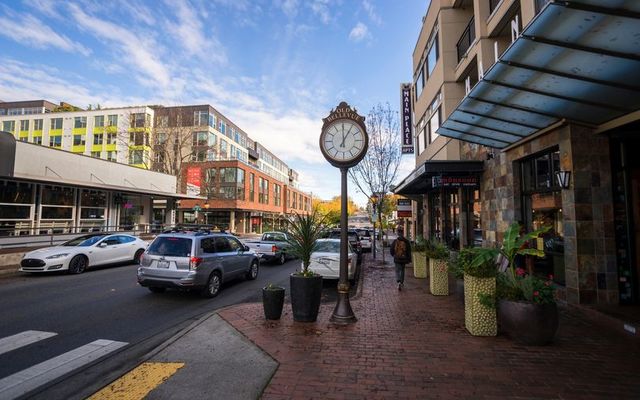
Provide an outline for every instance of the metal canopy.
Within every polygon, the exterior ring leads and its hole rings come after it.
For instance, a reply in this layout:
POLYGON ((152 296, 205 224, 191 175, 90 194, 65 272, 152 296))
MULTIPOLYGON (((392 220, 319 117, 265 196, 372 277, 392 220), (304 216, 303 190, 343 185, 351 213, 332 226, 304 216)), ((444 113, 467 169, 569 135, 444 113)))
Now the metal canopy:
POLYGON ((594 125, 598 125, 640 109, 640 0, 587 0, 557 1, 551 0, 532 21, 436 131, 441 135, 496 148, 504 148, 563 119, 594 125))
POLYGON ((432 189, 431 177, 440 175, 457 176, 480 174, 483 170, 483 161, 459 161, 437 160, 431 161, 427 161, 419 166, 411 173, 397 186, 393 190, 394 193, 407 196, 424 194, 432 189))

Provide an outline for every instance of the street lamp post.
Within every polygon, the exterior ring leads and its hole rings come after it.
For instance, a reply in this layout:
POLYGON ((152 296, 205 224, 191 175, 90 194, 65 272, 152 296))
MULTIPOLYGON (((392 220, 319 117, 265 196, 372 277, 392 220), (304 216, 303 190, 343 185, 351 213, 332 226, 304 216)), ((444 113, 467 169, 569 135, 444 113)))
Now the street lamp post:
POLYGON ((376 220, 377 205, 378 197, 375 193, 370 196, 372 205, 373 215, 372 214, 373 228, 372 250, 373 258, 375 261, 376 257, 376 223, 375 218, 376 220))

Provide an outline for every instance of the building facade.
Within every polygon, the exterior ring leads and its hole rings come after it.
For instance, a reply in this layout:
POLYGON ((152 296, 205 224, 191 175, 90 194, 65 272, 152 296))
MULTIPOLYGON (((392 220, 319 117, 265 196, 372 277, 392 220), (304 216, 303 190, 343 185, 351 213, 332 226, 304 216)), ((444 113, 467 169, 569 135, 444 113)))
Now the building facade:
POLYGON ((153 128, 153 108, 142 106, 88 110, 79 110, 64 103, 60 106, 54 106, 49 101, 33 101, 0 103, 0 130, 14 134, 17 140, 68 151, 75 153, 145 168, 150 168, 151 152, 150 141, 153 128), (55 111, 62 108, 66 108, 75 111, 55 111))
POLYGON ((455 248, 474 245, 490 246, 501 241, 508 226, 517 220, 529 230, 551 225, 551 231, 533 245, 545 251, 545 257, 535 261, 534 274, 551 275, 568 303, 599 304, 638 304, 640 300, 640 234, 635 227, 640 223, 640 166, 632 155, 640 125, 640 86, 640 45, 627 38, 640 34, 640 21, 635 3, 578 1, 567 3, 528 0, 476 1, 432 0, 413 54, 414 77, 414 131, 416 135, 416 170, 394 190, 413 198, 415 206, 415 229, 426 236, 439 237, 455 248))
POLYGON ((209 105, 171 107, 154 107, 155 115, 154 169, 178 175, 182 193, 207 197, 205 201, 180 201, 179 216, 181 222, 204 224, 238 233, 260 232, 264 230, 281 228, 288 216, 295 212, 309 212, 311 208, 311 197, 299 190, 298 174, 264 146, 253 139, 225 116, 209 105))

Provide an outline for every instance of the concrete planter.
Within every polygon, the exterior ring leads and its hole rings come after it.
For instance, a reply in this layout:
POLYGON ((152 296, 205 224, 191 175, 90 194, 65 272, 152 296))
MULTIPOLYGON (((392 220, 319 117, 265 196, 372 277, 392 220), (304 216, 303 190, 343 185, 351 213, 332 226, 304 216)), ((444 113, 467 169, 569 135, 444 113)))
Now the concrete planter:
POLYGON ((497 324, 496 309, 492 307, 488 307, 480 303, 480 293, 495 296, 496 286, 496 281, 495 277, 489 278, 483 278, 475 277, 464 273, 464 290, 465 312, 465 328, 474 336, 497 336, 497 324))
POLYGON ((432 294, 438 296, 445 296, 449 294, 448 281, 448 275, 447 260, 429 259, 429 269, 430 289, 432 294))
POLYGON ((425 252, 412 252, 412 260, 414 276, 416 278, 427 278, 427 266, 428 260, 425 252))

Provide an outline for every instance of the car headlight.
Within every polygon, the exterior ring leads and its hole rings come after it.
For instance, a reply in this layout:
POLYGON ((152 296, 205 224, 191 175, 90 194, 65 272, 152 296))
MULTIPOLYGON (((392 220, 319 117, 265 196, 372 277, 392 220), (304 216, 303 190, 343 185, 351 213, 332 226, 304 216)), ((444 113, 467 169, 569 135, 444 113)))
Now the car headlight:
POLYGON ((46 257, 46 259, 56 259, 66 257, 70 254, 68 253, 59 253, 61 254, 56 254, 49 256, 46 257))

